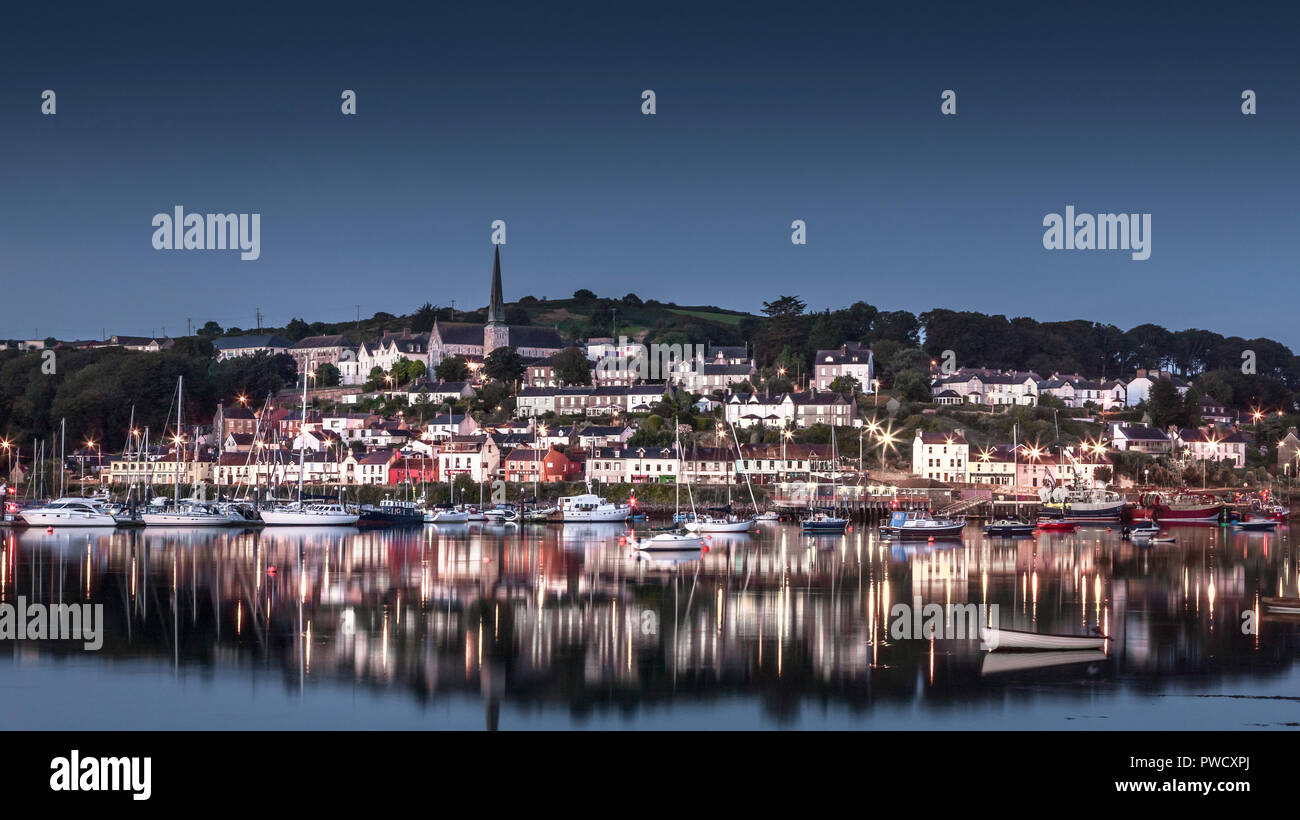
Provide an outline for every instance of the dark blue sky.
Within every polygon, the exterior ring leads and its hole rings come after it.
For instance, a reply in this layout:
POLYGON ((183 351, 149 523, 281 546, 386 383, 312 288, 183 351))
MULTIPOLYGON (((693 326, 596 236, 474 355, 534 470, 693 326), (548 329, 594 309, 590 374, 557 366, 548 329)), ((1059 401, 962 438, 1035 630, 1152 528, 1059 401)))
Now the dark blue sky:
POLYGON ((250 328, 259 305, 269 326, 296 316, 329 322, 432 303, 479 307, 488 300, 491 220, 509 223, 503 261, 506 295, 569 296, 576 288, 754 310, 778 294, 797 293, 816 309, 865 300, 886 309, 969 309, 1049 320, 1075 318, 1269 336, 1300 349, 1294 318, 1296 152, 1300 149, 1300 53, 1295 13, 1240 6, 1203 14, 1192 6, 998 4, 996 15, 968 4, 588 4, 502 4, 318 4, 271 12, 225 3, 205 15, 172 3, 144 9, 63 6, 7 13, 0 41, 0 337, 183 333, 186 318, 250 328), (1044 251, 1042 217, 1072 204, 1082 211, 1150 212, 1153 256, 1138 263, 1123 253, 1044 251), (241 262, 236 252, 154 251, 150 220, 177 204, 198 212, 258 212, 262 217, 261 260, 241 262), (359 92, 358 117, 341 116, 339 94, 345 87, 359 92), (1247 87, 1259 94, 1259 115, 1242 117, 1239 94, 1247 87), (939 116, 939 93, 958 91, 958 116, 939 116), (792 246, 789 224, 806 219, 810 244, 792 246), (40 92, 58 92, 57 116, 40 115, 40 92), (640 92, 657 91, 658 115, 641 116, 640 92))

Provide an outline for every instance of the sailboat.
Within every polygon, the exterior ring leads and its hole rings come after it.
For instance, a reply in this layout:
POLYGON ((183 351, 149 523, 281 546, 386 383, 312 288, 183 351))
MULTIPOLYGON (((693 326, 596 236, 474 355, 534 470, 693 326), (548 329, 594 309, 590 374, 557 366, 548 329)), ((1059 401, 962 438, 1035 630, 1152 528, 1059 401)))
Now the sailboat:
MULTIPOLYGON (((261 511, 261 517, 265 524, 275 526, 344 526, 355 525, 359 519, 359 514, 350 512, 340 503, 304 503, 302 495, 304 478, 305 446, 299 446, 299 462, 297 500, 286 504, 281 504, 261 511)), ((299 435, 306 429, 307 375, 303 373, 302 413, 299 435)))
POLYGON ((177 399, 177 434, 174 441, 176 468, 173 502, 171 506, 160 510, 154 509, 142 513, 140 518, 146 526, 192 527, 214 527, 227 526, 234 522, 227 515, 195 499, 181 500, 180 493, 182 478, 182 465, 184 461, 183 390, 183 376, 178 376, 177 399))
MULTIPOLYGON (((755 515, 745 517, 737 516, 729 513, 724 516, 705 515, 697 517, 686 525, 686 529, 692 532, 709 533, 739 533, 751 531, 757 519, 755 515)), ((757 506, 749 479, 749 474, 746 469, 745 477, 753 508, 757 514, 757 506)), ((738 439, 735 432, 734 426, 730 426, 736 448, 738 461, 743 459, 738 439)), ((730 508, 730 483, 727 487, 728 499, 728 508, 730 508)))
MULTIPOLYGON (((637 543, 637 549, 645 551, 659 550, 666 551, 678 551, 699 550, 703 544, 703 536, 678 530, 659 533, 637 543)), ((680 440, 680 429, 674 421, 676 436, 676 447, 678 458, 679 472, 685 474, 682 468, 683 456, 680 440)), ((677 488, 675 496, 675 508, 674 521, 677 521, 680 514, 680 484, 676 484, 677 488)), ((692 521, 696 519, 694 503, 688 479, 687 486, 692 514, 692 521)))
MULTIPOLYGON (((815 511, 800 521, 802 531, 810 533, 827 533, 840 534, 844 532, 847 526, 847 519, 836 515, 833 507, 830 511, 822 510, 815 511)), ((838 499, 838 485, 839 465, 834 426, 831 430, 832 446, 832 467, 833 501, 838 499)))

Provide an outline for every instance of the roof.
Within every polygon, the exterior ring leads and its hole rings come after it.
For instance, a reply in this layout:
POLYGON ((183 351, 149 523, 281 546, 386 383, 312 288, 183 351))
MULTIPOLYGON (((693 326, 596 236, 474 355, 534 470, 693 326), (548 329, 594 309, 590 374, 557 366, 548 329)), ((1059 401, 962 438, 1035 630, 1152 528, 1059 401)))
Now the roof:
POLYGON ((967 444, 964 434, 957 432, 950 433, 940 432, 928 432, 917 430, 918 438, 925 444, 962 446, 967 444))
POLYGON ((293 342, 279 335, 271 334, 267 335, 251 335, 228 337, 220 337, 212 340, 213 348, 220 351, 256 348, 288 348, 294 346, 293 342))
POLYGON ((308 336, 291 345, 293 349, 307 349, 337 347, 349 347, 354 345, 343 335, 334 335, 308 336))
POLYGON ((1133 440, 1167 441, 1168 437, 1163 431, 1141 425, 1120 425, 1117 429, 1117 434, 1123 435, 1124 438, 1133 440))

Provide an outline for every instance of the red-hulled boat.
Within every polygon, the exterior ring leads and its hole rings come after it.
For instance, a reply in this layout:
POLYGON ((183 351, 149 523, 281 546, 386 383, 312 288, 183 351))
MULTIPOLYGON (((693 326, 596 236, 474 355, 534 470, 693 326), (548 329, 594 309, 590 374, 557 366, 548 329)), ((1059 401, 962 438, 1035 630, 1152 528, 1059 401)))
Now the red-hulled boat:
POLYGON ((1225 505, 1214 496, 1188 493, 1179 493, 1168 499, 1160 493, 1150 492, 1142 495, 1139 500, 1139 505, 1133 510, 1133 519, 1138 520, 1154 519, 1166 523, 1217 522, 1225 505))
POLYGON ((1039 519, 1036 525, 1037 529, 1047 531, 1074 531, 1077 527, 1076 522, 1059 519, 1039 519))

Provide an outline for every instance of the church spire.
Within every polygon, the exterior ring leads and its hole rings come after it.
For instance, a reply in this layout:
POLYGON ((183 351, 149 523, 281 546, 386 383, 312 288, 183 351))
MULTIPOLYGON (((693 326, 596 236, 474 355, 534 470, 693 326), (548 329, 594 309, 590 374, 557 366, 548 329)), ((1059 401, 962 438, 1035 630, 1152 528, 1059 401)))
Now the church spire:
POLYGON ((499 245, 495 245, 493 271, 490 300, 486 322, 490 325, 500 325, 505 323, 504 303, 503 298, 500 266, 499 245))

